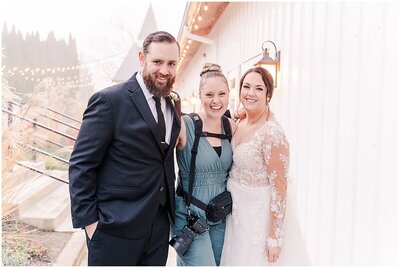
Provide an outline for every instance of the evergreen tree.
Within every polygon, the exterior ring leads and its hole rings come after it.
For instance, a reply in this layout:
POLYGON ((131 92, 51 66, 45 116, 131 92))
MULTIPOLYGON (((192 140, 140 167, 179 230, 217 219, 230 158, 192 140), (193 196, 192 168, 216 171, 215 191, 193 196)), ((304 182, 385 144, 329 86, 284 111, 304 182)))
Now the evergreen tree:
POLYGON ((49 31, 46 41, 40 41, 39 33, 29 33, 25 36, 13 26, 9 33, 8 28, 4 22, 2 34, 3 58, 3 71, 10 87, 21 97, 26 100, 40 82, 50 77, 55 85, 68 85, 70 96, 82 95, 88 95, 79 91, 93 92, 92 85, 85 86, 92 81, 87 71, 80 66, 75 39, 70 34, 68 40, 68 44, 65 39, 57 40, 53 31, 49 31))

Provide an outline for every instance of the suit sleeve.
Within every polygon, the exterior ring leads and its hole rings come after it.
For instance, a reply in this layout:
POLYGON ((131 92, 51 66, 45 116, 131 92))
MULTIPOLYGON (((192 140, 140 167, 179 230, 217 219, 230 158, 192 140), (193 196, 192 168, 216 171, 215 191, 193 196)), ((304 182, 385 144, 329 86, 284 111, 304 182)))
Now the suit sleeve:
POLYGON ((98 92, 91 97, 84 113, 82 123, 73 152, 72 152, 69 165, 69 185, 71 204, 72 219, 74 228, 79 228, 84 227, 98 220, 98 212, 96 192, 98 176, 97 172, 111 141, 113 137, 113 120, 112 109, 110 101, 104 93, 98 92))

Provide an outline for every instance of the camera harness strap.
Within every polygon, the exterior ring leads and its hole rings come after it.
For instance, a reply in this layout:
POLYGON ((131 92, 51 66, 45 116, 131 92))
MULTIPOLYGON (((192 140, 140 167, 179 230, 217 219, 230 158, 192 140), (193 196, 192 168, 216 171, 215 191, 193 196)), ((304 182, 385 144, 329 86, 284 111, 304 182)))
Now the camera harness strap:
POLYGON ((207 132, 202 132, 202 121, 199 115, 195 113, 190 113, 189 116, 193 120, 195 128, 195 136, 191 153, 192 154, 190 166, 189 181, 189 186, 188 193, 184 192, 182 185, 177 189, 177 194, 182 197, 183 195, 188 211, 190 217, 190 204, 194 205, 205 211, 207 207, 203 202, 192 196, 193 190, 193 186, 195 178, 195 163, 198 150, 198 146, 200 137, 212 137, 222 139, 227 139, 230 143, 232 138, 231 128, 229 120, 226 116, 222 116, 222 120, 225 134, 219 134, 207 132))

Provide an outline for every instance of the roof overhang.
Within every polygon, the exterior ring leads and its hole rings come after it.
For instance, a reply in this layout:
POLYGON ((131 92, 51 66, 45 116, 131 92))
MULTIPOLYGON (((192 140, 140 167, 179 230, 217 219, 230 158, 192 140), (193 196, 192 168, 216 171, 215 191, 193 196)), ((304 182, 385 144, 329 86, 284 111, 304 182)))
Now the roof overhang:
POLYGON ((185 66, 189 63, 203 43, 208 44, 213 44, 214 41, 207 38, 207 36, 213 28, 229 3, 230 2, 188 2, 185 11, 178 36, 178 41, 181 48, 181 54, 178 62, 177 77, 184 72, 185 66))

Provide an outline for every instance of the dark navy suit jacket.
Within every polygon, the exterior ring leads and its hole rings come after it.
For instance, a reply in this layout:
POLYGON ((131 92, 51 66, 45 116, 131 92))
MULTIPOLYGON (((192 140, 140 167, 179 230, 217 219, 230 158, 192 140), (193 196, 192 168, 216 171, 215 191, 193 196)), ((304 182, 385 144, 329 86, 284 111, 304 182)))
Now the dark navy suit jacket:
POLYGON ((135 73, 131 79, 126 82, 112 86, 96 93, 91 97, 84 113, 81 127, 70 159, 69 174, 71 205, 73 226, 78 229, 99 220, 98 228, 103 231, 117 236, 136 239, 145 235, 156 215, 163 194, 167 191, 168 198, 166 207, 173 222, 175 209, 174 190, 175 173, 173 151, 180 129, 180 119, 168 98, 167 103, 171 108, 174 114, 170 145, 168 151, 164 152, 161 146, 161 137, 159 129, 137 80, 135 73))

